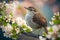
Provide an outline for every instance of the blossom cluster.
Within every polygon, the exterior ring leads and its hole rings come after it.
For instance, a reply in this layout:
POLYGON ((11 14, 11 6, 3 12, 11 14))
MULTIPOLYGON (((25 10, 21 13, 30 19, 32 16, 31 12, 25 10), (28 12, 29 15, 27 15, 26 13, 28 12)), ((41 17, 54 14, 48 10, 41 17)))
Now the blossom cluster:
POLYGON ((51 19, 53 20, 49 22, 51 26, 47 27, 48 33, 48 34, 45 32, 44 31, 42 36, 39 36, 39 39, 42 40, 60 40, 60 13, 58 12, 56 13, 54 13, 54 15, 51 19))
POLYGON ((51 40, 57 40, 57 38, 60 38, 60 24, 59 26, 55 25, 49 27, 47 27, 48 33, 47 35, 44 31, 42 36, 39 36, 39 39, 42 40, 48 40, 46 39, 51 40))
POLYGON ((6 3, 5 6, 4 5, 2 5, 3 6, 2 8, 0 8, 0 13, 1 15, 0 15, 0 25, 1 27, 0 28, 2 28, 3 33, 4 32, 4 35, 5 37, 8 37, 13 39, 17 39, 19 34, 23 33, 23 32, 31 32, 32 31, 32 28, 26 24, 26 21, 20 17, 14 17, 13 14, 14 11, 13 10, 9 12, 9 14, 6 13, 6 7, 8 7, 8 6, 6 6, 6 3), (3 10, 5 8, 5 10, 3 10), (5 7, 3 8, 3 7, 5 7), (3 13, 4 12, 4 13, 3 13))
POLYGON ((51 19, 53 20, 49 22, 51 25, 58 24, 60 24, 60 13, 58 12, 56 13, 54 13, 54 15, 51 19))

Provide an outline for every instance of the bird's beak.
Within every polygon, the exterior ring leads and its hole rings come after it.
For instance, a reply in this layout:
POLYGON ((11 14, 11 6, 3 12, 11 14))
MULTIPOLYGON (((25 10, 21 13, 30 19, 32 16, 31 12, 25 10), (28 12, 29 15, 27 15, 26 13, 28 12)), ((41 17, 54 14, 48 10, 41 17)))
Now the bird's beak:
POLYGON ((25 7, 23 7, 26 9, 29 9, 25 7))

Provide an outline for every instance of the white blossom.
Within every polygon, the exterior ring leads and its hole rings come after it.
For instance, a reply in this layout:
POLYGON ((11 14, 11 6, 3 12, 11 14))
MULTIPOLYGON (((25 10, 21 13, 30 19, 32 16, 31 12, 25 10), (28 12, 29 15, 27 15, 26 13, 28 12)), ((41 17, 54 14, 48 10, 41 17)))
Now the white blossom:
POLYGON ((18 28, 14 29, 16 30, 16 34, 18 34, 20 31, 20 29, 18 28))
POLYGON ((10 14, 10 11, 11 13, 13 9, 13 5, 11 4, 6 3, 5 6, 6 4, 6 13, 9 14, 10 14))
POLYGON ((9 37, 9 34, 8 36, 5 32, 4 35, 5 37, 9 37))
POLYGON ((0 3, 0 8, 3 8, 4 6, 4 4, 2 3, 0 3))
POLYGON ((54 15, 53 17, 55 17, 54 15))
POLYGON ((14 23, 16 22, 16 18, 14 17, 11 19, 13 24, 14 23))
POLYGON ((11 32, 13 28, 10 24, 7 24, 7 26, 1 26, 2 30, 3 31, 7 32, 11 32))
POLYGON ((51 22, 49 22, 52 26, 54 23, 50 21, 51 22))
POLYGON ((60 21, 60 16, 59 19, 60 21))
POLYGON ((49 33, 48 35, 45 36, 50 39, 52 37, 49 33))
POLYGON ((54 13, 54 15, 59 16, 60 15, 59 12, 55 12, 57 13, 54 13))
POLYGON ((48 32, 49 35, 52 35, 54 33, 52 32, 48 32))
POLYGON ((9 38, 14 34, 10 33, 9 34, 5 32, 4 35, 5 37, 9 37, 9 38))
POLYGON ((60 31, 60 25, 57 26, 60 31))
POLYGON ((2 31, 5 31, 4 36, 9 37, 11 37, 13 35, 12 32, 11 32, 13 28, 12 27, 10 24, 6 24, 8 25, 4 27, 3 25, 2 27, 2 31))
POLYGON ((39 36, 39 39, 42 40, 46 40, 46 38, 44 38, 41 36, 39 36))
POLYGON ((57 25, 53 25, 52 29, 53 27, 53 31, 58 31, 58 29, 57 25))
POLYGON ((51 27, 47 27, 48 33, 50 35, 51 35, 53 34, 54 33, 49 31, 51 27))
POLYGON ((0 27, 0 29, 1 27, 3 32, 5 28, 4 26, 3 26, 0 27))
POLYGON ((59 16, 60 14, 59 12, 57 12, 57 16, 59 16))
POLYGON ((55 20, 55 18, 50 18, 53 20, 55 20))
POLYGON ((13 35, 11 31, 12 31, 13 28, 12 27, 10 24, 7 24, 6 28, 5 26, 4 29, 2 28, 4 32, 5 30, 4 36, 9 37, 11 37, 13 35))
POLYGON ((57 15, 57 13, 54 13, 54 15, 57 15))
POLYGON ((49 28, 51 27, 47 27, 47 30, 51 29, 49 28))
POLYGON ((17 24, 22 26, 22 24, 26 24, 25 19, 24 21, 21 17, 17 17, 16 20, 17 24))

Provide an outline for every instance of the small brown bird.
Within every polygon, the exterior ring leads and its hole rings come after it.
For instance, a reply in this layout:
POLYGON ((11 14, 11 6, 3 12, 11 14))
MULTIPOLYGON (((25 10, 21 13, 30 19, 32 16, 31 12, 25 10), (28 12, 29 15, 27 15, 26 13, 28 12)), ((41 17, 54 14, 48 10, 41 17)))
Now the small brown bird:
POLYGON ((47 23, 46 19, 36 8, 32 7, 27 7, 29 8, 25 8, 29 11, 28 14, 27 13, 25 19, 27 20, 27 24, 33 28, 39 29, 43 27, 45 30, 47 34, 47 30, 46 26, 47 28, 47 23))

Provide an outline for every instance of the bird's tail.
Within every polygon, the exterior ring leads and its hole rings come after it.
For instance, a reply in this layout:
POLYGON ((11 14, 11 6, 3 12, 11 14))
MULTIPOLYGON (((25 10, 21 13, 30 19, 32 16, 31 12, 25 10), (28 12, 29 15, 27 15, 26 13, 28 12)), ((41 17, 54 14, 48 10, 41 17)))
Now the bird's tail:
POLYGON ((48 32, 47 27, 44 27, 46 33, 48 34, 48 32))

